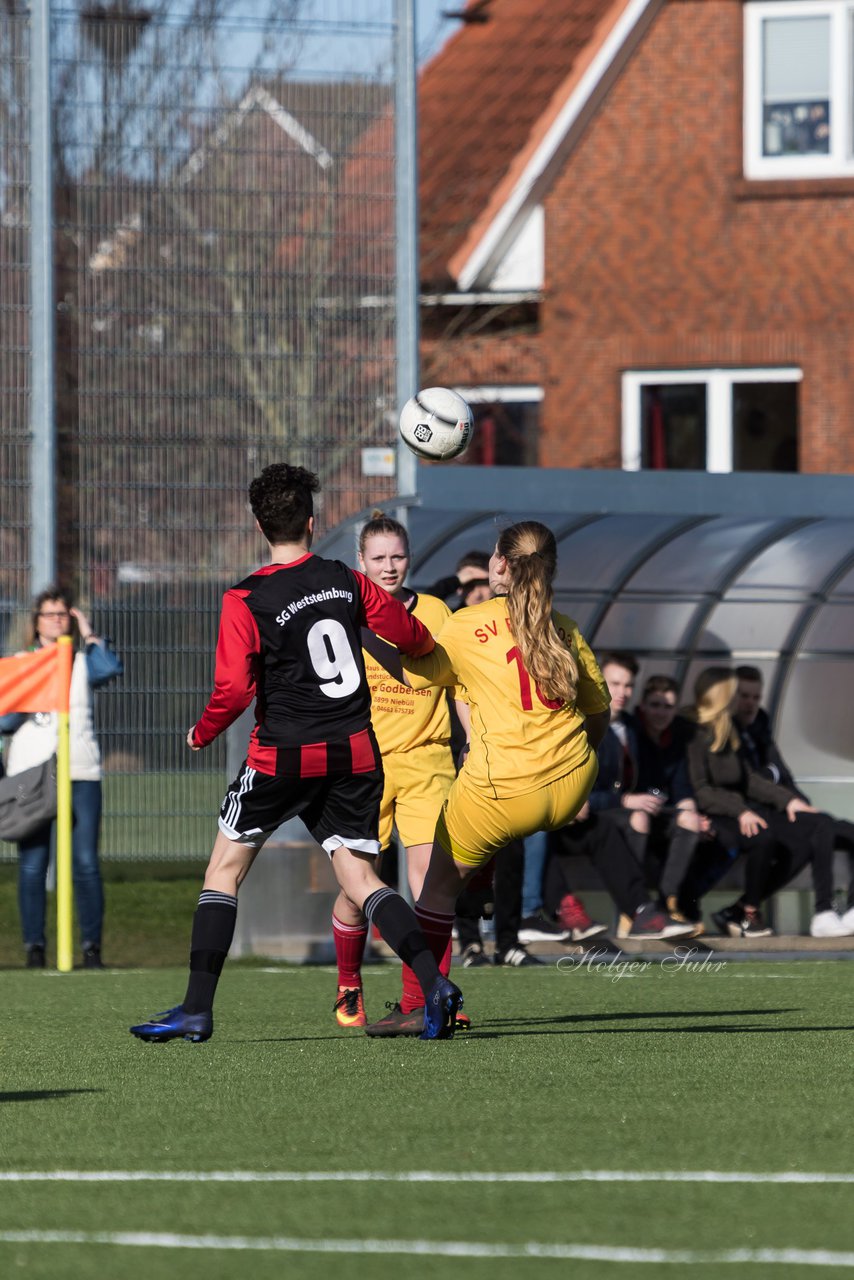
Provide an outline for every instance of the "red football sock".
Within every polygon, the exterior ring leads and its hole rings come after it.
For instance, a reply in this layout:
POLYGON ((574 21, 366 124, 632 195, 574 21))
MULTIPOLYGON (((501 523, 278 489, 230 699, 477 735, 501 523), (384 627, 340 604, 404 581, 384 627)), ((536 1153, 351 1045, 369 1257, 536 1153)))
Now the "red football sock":
MULTIPOLYGON (((419 925, 443 975, 447 976, 450 970, 451 960, 453 916, 426 911, 416 906, 415 912, 419 925)), ((424 993, 412 969, 404 964, 402 970, 403 990, 401 1000, 401 1009, 407 1013, 424 1006, 424 993)))
POLYGON ((368 934, 368 926, 366 922, 358 926, 349 926, 340 921, 333 913, 332 918, 333 933, 338 971, 338 987, 361 987, 361 964, 368 934))
MULTIPOLYGON (((401 1008, 406 1014, 424 1006, 424 994, 413 970, 407 964, 402 965, 402 987, 401 1008)), ((452 939, 449 934, 444 952, 438 963, 441 974, 447 978, 451 967, 452 939)))
POLYGON ((408 965, 404 964, 402 968, 402 992, 400 1004, 403 1012, 410 1013, 415 1009, 423 1007, 425 1002, 421 987, 413 971, 408 965))

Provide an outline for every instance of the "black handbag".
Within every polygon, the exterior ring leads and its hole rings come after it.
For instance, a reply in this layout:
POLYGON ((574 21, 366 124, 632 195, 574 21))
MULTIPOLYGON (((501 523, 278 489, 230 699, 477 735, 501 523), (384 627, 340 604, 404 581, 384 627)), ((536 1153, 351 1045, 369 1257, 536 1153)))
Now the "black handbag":
POLYGON ((48 761, 14 775, 0 778, 0 839, 15 842, 26 838, 55 818, 57 809, 57 763, 54 755, 48 761))

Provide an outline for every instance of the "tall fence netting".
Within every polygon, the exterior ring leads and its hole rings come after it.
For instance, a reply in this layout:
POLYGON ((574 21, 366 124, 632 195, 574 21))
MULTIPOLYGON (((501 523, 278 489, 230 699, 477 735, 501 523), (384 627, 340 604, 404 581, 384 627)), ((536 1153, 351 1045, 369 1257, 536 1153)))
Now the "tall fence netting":
POLYGON ((29 570, 29 342, 29 181, 29 27, 27 18, 5 10, 0 11, 0 630, 5 631, 5 622, 26 599, 29 570))
MULTIPOLYGON (((207 852, 227 767, 224 741, 192 758, 183 743, 210 690, 221 591, 264 558, 245 503, 248 480, 270 461, 289 460, 317 470, 324 486, 317 517, 321 529, 393 491, 394 480, 363 477, 362 449, 389 445, 394 392, 394 12, 391 0, 354 6, 346 0, 193 0, 136 7, 122 0, 111 5, 54 7, 52 17, 59 575, 124 659, 125 676, 95 695, 105 792, 104 857, 199 857, 207 852)), ((3 650, 15 648, 29 600, 29 326, 28 19, 8 12, 0 16, 0 89, 4 119, 0 181, 0 346, 3 650)))

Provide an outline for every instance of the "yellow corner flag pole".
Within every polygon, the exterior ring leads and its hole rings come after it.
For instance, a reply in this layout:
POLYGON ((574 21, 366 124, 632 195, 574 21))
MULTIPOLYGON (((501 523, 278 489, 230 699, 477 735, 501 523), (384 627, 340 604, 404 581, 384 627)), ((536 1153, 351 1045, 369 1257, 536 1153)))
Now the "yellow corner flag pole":
POLYGON ((61 972, 70 972, 73 968, 72 881, 72 852, 71 843, 72 821, 69 722, 70 689, 73 657, 71 636, 62 636, 57 639, 58 648, 60 700, 58 710, 56 855, 57 891, 57 969, 61 972))

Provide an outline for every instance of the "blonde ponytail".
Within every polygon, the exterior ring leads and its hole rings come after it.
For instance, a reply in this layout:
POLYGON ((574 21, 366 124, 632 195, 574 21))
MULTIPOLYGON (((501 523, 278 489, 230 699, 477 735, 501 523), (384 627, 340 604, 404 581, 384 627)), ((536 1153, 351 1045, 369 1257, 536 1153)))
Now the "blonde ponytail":
POLYGON ((543 696, 551 702, 574 704, 577 692, 578 668, 572 652, 559 636, 552 617, 553 599, 552 585, 557 563, 556 543, 552 532, 540 522, 526 521, 510 526, 498 539, 496 551, 507 560, 510 580, 506 601, 509 625, 523 664, 543 696))

